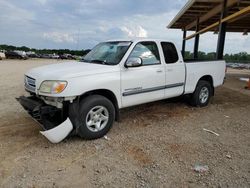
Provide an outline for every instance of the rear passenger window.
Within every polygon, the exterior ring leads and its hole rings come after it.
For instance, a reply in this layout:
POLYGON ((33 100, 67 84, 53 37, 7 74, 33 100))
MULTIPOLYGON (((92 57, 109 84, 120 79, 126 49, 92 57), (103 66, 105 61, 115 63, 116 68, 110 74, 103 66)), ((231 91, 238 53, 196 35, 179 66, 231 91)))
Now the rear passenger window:
POLYGON ((167 64, 176 63, 178 60, 179 59, 177 51, 174 45, 175 44, 173 44, 169 42, 161 42, 161 44, 163 51, 165 59, 165 61, 167 64))

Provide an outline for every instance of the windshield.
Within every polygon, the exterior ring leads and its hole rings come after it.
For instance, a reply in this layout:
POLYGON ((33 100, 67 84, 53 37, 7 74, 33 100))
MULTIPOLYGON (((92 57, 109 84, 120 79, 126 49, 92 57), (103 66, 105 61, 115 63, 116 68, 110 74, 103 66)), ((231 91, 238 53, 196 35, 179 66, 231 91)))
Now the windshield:
POLYGON ((97 63, 111 65, 115 65, 119 63, 127 51, 129 47, 131 44, 131 42, 127 41, 117 41, 115 42, 104 42, 99 44, 92 49, 82 60, 82 62, 97 63))

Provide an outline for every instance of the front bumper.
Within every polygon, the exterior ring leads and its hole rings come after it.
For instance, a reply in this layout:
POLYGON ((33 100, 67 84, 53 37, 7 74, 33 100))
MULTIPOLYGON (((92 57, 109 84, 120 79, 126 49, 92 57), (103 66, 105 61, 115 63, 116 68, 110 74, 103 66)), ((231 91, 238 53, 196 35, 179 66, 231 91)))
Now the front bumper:
POLYGON ((29 114, 40 124, 44 131, 40 131, 40 133, 53 143, 57 143, 61 141, 65 138, 72 132, 73 128, 73 126, 69 118, 64 117, 63 110, 46 104, 40 99, 34 96, 27 97, 23 96, 20 97, 16 99, 18 100, 18 101, 29 114))

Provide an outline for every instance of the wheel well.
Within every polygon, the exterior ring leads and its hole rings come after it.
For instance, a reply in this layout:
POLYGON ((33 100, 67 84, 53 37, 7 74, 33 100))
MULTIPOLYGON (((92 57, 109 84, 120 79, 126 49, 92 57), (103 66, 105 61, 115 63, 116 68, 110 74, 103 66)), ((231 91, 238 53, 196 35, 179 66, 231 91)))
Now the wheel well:
POLYGON ((202 77, 199 79, 199 81, 202 80, 206 81, 210 83, 213 90, 212 91, 212 95, 214 95, 214 86, 213 79, 211 75, 206 75, 202 77))
POLYGON ((116 97, 112 91, 105 89, 98 89, 100 90, 95 90, 89 91, 85 93, 80 96, 80 100, 88 96, 96 94, 99 95, 103 96, 110 100, 113 104, 115 108, 115 120, 118 121, 119 119, 119 109, 118 102, 116 98, 116 97))

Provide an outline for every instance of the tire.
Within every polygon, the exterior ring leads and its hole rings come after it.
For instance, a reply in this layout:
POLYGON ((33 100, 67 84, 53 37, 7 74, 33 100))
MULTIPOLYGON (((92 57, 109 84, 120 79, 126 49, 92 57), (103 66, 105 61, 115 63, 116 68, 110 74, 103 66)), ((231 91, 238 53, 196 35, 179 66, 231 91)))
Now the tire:
POLYGON ((197 84, 196 88, 193 94, 192 94, 190 102, 192 106, 200 107, 204 107, 208 105, 211 97, 212 95, 212 88, 211 84, 207 81, 203 80, 200 80, 197 84))
POLYGON ((81 137, 88 140, 95 139, 102 137, 107 134, 107 133, 111 128, 113 124, 115 117, 115 110, 114 106, 111 101, 107 99, 107 98, 100 95, 92 95, 85 98, 80 102, 79 113, 79 120, 80 120, 78 129, 77 134, 81 137))

